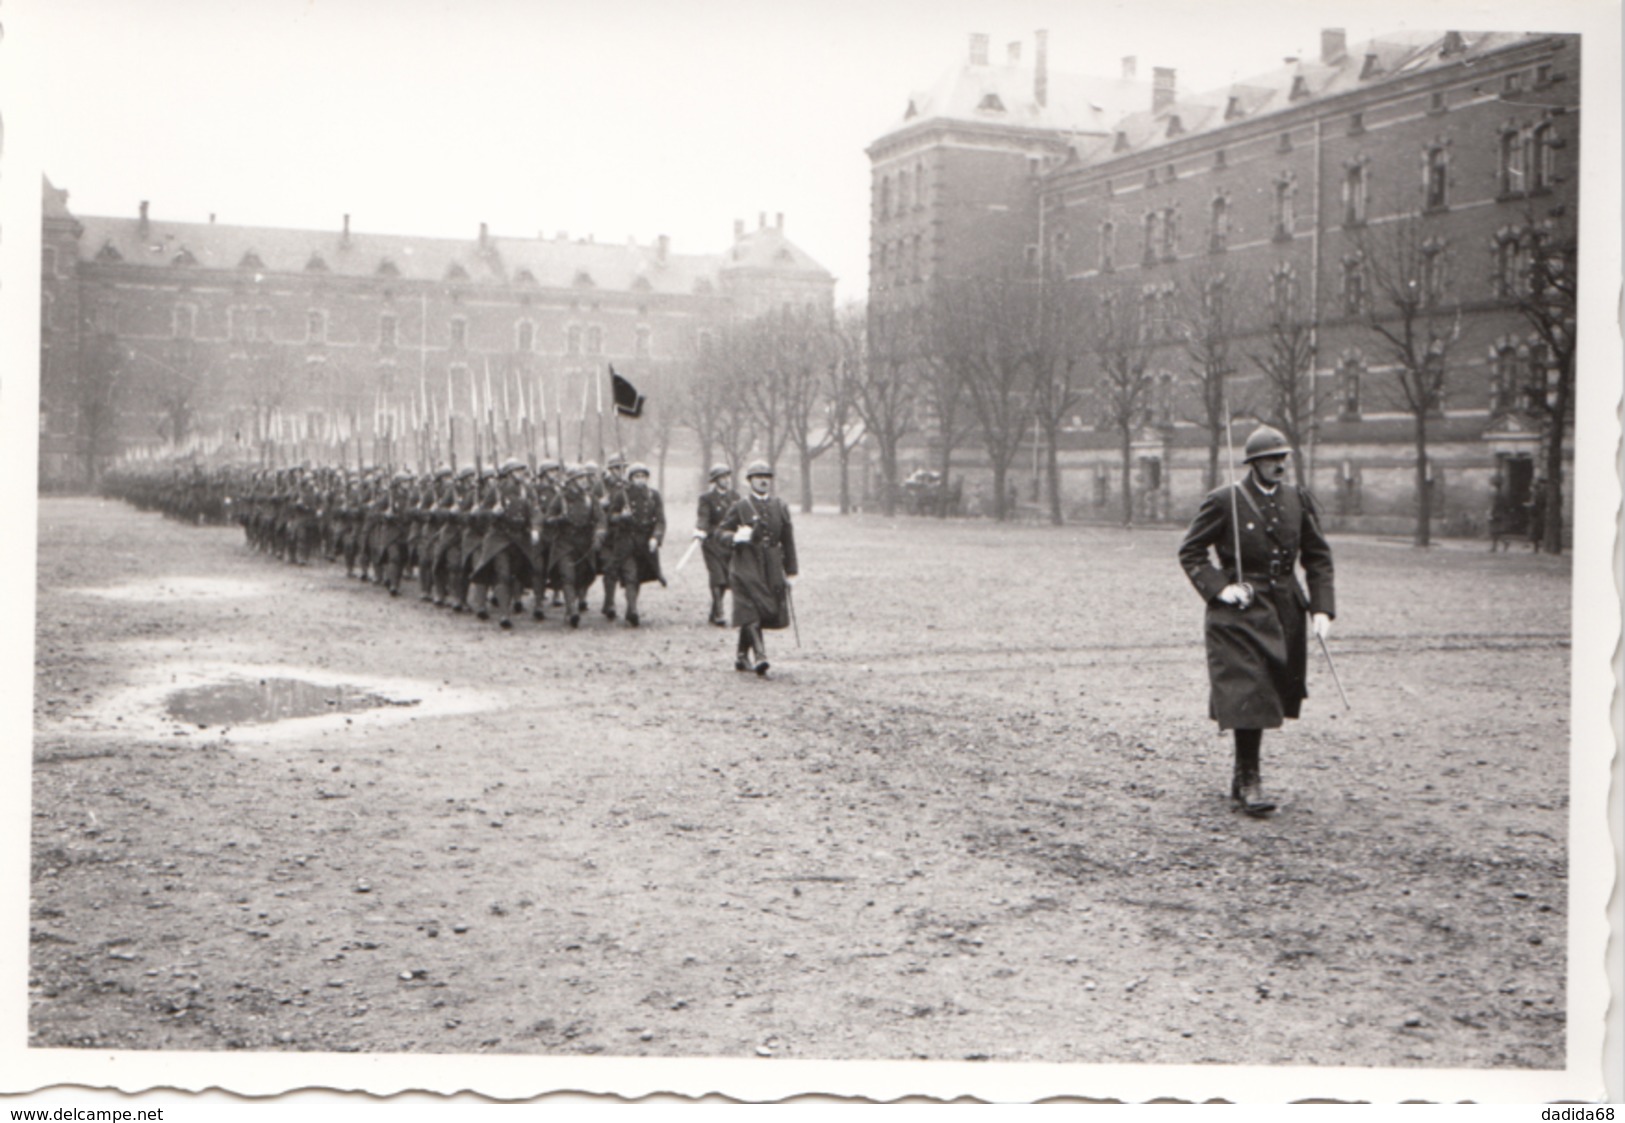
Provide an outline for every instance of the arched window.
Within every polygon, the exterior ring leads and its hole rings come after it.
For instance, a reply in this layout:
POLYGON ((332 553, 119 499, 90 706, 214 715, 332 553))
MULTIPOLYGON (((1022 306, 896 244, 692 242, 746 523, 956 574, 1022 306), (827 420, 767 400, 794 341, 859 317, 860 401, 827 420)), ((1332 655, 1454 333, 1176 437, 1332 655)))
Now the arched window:
POLYGON ((1434 144, 1426 150, 1424 158, 1424 185, 1425 205, 1428 210, 1440 210, 1448 207, 1448 148, 1442 144, 1434 144))

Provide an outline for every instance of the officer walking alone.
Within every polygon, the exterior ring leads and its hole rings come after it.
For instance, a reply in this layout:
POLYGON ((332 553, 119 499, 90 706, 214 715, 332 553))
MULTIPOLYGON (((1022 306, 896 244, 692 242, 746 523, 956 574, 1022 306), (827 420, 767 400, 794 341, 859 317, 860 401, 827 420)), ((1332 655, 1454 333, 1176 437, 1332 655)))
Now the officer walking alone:
POLYGON ((1320 527, 1318 504, 1307 490, 1285 482, 1290 445, 1282 432, 1264 425, 1250 434, 1245 447, 1246 479, 1208 493, 1178 550, 1180 564, 1207 604, 1205 636, 1210 685, 1210 716, 1234 734, 1235 752, 1231 798, 1247 814, 1262 817, 1277 806, 1263 794, 1261 780, 1262 731, 1281 727, 1287 718, 1297 719, 1306 691, 1307 644, 1306 611, 1316 636, 1327 637, 1335 610, 1332 554, 1320 527), (1309 586, 1306 595, 1295 571, 1300 560, 1309 586))
POLYGON ((756 461, 745 470, 750 490, 731 507, 720 526, 722 536, 732 548, 729 582, 733 596, 733 624, 740 629, 734 669, 753 672, 765 678, 769 667, 762 631, 790 627, 789 590, 799 570, 790 512, 782 500, 771 495, 773 470, 766 462, 756 461))

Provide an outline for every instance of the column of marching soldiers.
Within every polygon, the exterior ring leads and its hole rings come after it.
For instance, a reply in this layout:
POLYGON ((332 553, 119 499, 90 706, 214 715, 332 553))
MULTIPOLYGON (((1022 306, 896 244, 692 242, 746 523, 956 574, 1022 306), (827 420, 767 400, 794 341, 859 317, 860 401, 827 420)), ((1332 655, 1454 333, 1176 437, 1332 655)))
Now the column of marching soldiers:
MULTIPOLYGON (((337 467, 127 469, 108 474, 104 492, 188 523, 241 524, 251 548, 294 565, 342 561, 348 577, 378 585, 395 598, 415 580, 420 600, 511 629, 529 594, 531 617, 541 622, 551 606, 575 629, 588 608, 588 590, 596 579, 603 583, 602 616, 617 620, 616 590, 624 592, 626 624, 638 627, 640 586, 650 582, 665 584, 658 553, 666 533, 665 507, 645 465, 614 455, 602 471, 593 461, 567 466, 555 460, 542 460, 534 468, 513 457, 490 469, 442 467, 432 472, 337 467)), ((724 624, 714 595, 710 622, 724 624)))

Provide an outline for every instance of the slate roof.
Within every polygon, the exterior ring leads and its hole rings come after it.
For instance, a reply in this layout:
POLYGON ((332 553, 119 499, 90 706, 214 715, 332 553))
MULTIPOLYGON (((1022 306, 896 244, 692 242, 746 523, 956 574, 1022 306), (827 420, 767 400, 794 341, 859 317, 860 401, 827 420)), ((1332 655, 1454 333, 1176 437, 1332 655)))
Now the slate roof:
POLYGON ((1108 141, 1091 140, 1077 146, 1080 160, 1094 162, 1130 151, 1145 151, 1199 133, 1365 87, 1394 77, 1458 64, 1520 41, 1545 37, 1535 33, 1460 33, 1418 31, 1382 36, 1362 44, 1351 44, 1342 58, 1329 64, 1311 58, 1292 62, 1246 80, 1200 94, 1179 98, 1155 114, 1148 109, 1130 114, 1113 123, 1108 141), (1169 121, 1178 117, 1179 128, 1170 136, 1169 121))
POLYGON ((1138 79, 1104 78, 1048 72, 1046 105, 1038 105, 1034 91, 1034 66, 1011 62, 980 64, 964 61, 946 71, 933 86, 910 95, 904 114, 886 130, 887 134, 926 120, 973 121, 1076 133, 1100 133, 1106 131, 1114 120, 1151 100, 1151 83, 1138 79), (991 108, 990 96, 997 99, 998 108, 991 108))
POLYGON ((139 218, 81 216, 80 259, 171 267, 293 274, 317 273, 345 277, 399 276, 403 280, 506 285, 544 289, 581 289, 683 295, 716 288, 725 270, 747 265, 824 272, 814 260, 771 228, 748 235, 724 254, 660 254, 657 246, 489 236, 483 250, 478 239, 451 239, 355 232, 301 230, 151 219, 143 237, 139 218))

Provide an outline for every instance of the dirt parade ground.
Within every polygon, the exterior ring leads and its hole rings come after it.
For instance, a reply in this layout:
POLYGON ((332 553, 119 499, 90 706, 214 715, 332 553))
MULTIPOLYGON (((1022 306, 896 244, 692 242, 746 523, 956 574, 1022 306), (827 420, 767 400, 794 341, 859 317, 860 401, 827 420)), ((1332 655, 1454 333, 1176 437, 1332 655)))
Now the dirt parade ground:
MULTIPOLYGON (((639 630, 590 612, 573 633, 556 612, 508 632, 345 577, 341 566, 294 567, 247 550, 239 529, 187 527, 109 500, 41 499, 38 567, 29 1044, 114 1050, 252 1050, 1555 1068, 1564 1065, 1570 622, 1568 560, 1463 543, 1419 551, 1394 541, 1334 537, 1339 613, 1331 645, 1354 708, 1346 712, 1316 650, 1304 719, 1264 739, 1264 783, 1282 809, 1261 821, 1231 811, 1228 742, 1208 720, 1200 603, 1174 558, 1179 532, 798 514, 800 647, 790 632, 769 633, 770 678, 733 671, 734 632, 708 626, 703 564, 645 592, 639 630), (253 696, 285 709, 250 714, 253 696)), ((673 502, 672 571, 691 506, 673 502)))

